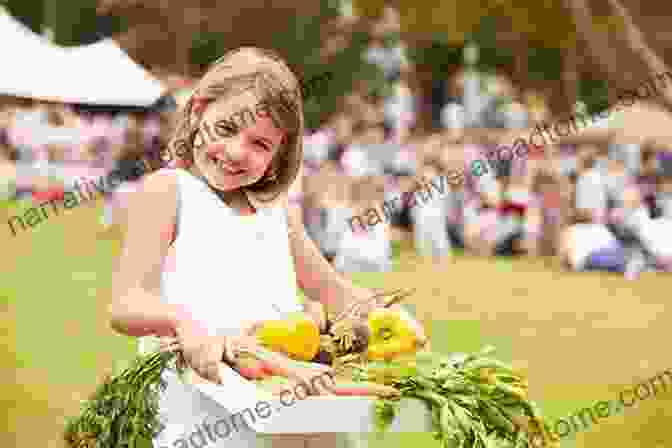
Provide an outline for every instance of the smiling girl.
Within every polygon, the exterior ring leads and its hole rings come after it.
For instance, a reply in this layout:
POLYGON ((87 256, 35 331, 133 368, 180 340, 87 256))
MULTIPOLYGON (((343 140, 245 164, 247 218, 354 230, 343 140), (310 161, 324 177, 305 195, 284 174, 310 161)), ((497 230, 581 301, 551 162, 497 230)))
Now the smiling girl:
MULTIPOLYGON (((217 368, 222 356, 232 357, 231 343, 259 321, 281 318, 285 313, 300 310, 297 283, 310 299, 317 300, 333 313, 339 313, 355 300, 373 296, 372 291, 358 287, 337 274, 306 235, 298 206, 288 204, 288 190, 299 181, 304 128, 302 97, 287 92, 300 92, 296 76, 278 56, 264 49, 242 48, 220 57, 200 80, 185 107, 168 149, 182 158, 178 169, 161 169, 145 178, 140 188, 130 200, 124 216, 127 232, 114 283, 111 323, 115 330, 125 335, 176 337, 181 343, 186 361, 201 378, 221 383, 217 368), (246 109, 259 112, 249 127, 230 126, 230 116, 246 109), (212 129, 220 125, 220 132, 211 139, 205 123, 212 129)), ((169 372, 166 376, 167 389, 161 394, 160 413, 166 429, 153 441, 156 447, 170 446, 176 440, 185 438, 196 424, 230 417, 226 411, 169 372)), ((250 431, 240 431, 210 446, 259 446, 263 439, 250 431)), ((286 440, 287 446, 308 445, 305 435, 272 440, 273 447, 286 440)), ((336 442, 334 437, 314 439, 321 446, 336 442)), ((420 341, 426 340, 420 326, 414 321, 420 341)))

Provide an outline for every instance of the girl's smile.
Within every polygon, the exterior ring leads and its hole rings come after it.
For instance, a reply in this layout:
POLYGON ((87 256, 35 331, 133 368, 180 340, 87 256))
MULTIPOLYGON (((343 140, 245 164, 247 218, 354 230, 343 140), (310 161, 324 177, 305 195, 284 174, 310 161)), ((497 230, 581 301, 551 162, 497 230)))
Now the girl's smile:
MULTIPOLYGON (((194 147, 194 169, 205 178, 212 187, 222 191, 229 191, 252 185, 271 172, 273 160, 281 149, 285 133, 277 127, 270 116, 257 116, 249 126, 243 126, 223 132, 199 132, 194 147)), ((238 111, 253 110, 258 103, 257 97, 250 91, 245 91, 232 97, 225 98, 208 105, 202 115, 203 129, 217 129, 220 123, 230 122, 230 117, 238 111)))
POLYGON ((230 166, 221 153, 208 153, 207 156, 210 161, 219 169, 226 174, 231 175, 238 175, 243 173, 246 171, 243 169, 237 169, 230 166))

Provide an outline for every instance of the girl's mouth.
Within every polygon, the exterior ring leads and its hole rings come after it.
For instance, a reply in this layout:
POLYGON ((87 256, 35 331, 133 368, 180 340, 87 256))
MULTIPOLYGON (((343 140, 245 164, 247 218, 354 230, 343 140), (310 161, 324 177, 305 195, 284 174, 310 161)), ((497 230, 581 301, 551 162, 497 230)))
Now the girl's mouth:
POLYGON ((225 164, 224 161, 220 160, 215 157, 208 155, 207 157, 209 161, 226 174, 229 175, 237 175, 241 174, 245 172, 245 170, 237 170, 233 169, 225 164))

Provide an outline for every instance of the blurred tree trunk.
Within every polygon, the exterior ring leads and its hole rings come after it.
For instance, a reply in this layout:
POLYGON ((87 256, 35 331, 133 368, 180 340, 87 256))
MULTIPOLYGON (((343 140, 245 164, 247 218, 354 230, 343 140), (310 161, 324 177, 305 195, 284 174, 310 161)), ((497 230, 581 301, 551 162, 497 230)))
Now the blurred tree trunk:
POLYGON ((578 84, 579 80, 578 67, 578 59, 576 43, 569 45, 562 54, 562 59, 561 88, 562 103, 557 105, 557 108, 561 114, 569 114, 573 112, 573 107, 578 96, 578 84))
MULTIPOLYGON (((619 20, 622 25, 617 32, 600 32, 594 28, 594 24, 596 15, 588 0, 564 0, 567 7, 571 12, 577 28, 592 55, 604 69, 618 89, 634 89, 644 81, 649 79, 653 76, 668 72, 672 73, 661 57, 648 45, 642 32, 629 13, 618 0, 607 0, 606 8, 611 16, 619 20)), ((658 93, 654 99, 672 113, 672 89, 657 89, 658 93)))

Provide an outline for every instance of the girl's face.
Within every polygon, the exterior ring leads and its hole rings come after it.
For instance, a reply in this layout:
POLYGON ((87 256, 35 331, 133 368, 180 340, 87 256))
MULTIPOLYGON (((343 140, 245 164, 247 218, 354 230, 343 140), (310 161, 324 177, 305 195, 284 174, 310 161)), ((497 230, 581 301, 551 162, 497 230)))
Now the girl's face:
POLYGON ((273 159, 280 150, 286 133, 277 127, 271 117, 266 113, 257 113, 260 107, 257 97, 249 90, 231 97, 222 98, 208 105, 203 114, 199 130, 194 140, 193 156, 195 169, 203 175, 212 187, 222 191, 229 191, 252 185, 264 176, 270 166, 273 159))

